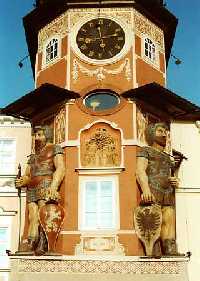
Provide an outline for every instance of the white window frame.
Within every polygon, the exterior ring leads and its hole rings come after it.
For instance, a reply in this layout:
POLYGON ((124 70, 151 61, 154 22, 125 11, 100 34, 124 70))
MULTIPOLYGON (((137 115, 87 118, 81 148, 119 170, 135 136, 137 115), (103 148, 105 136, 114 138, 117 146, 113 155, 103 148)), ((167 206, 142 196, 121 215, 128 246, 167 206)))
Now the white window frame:
MULTIPOLYGON (((158 47, 156 43, 155 43, 153 39, 148 36, 144 36, 142 40, 142 57, 147 63, 151 63, 153 65, 157 67, 159 67, 159 56, 158 47), (154 55, 155 56, 151 57, 148 55, 146 55, 146 47, 145 49, 146 40, 150 40, 152 44, 154 47, 155 53, 154 51, 154 55)), ((152 47, 150 43, 146 43, 148 44, 148 48, 149 52, 152 47)), ((151 49, 151 53, 152 55, 152 51, 151 49)))
MULTIPOLYGON (((79 230, 82 231, 88 232, 89 231, 95 232, 102 231, 115 231, 119 230, 119 225, 120 225, 119 221, 120 217, 119 206, 119 189, 118 176, 113 175, 111 176, 94 176, 90 175, 92 176, 80 176, 79 179, 79 221, 78 219, 79 230), (91 181, 97 182, 104 181, 112 181, 112 205, 113 215, 112 226, 108 228, 98 227, 89 227, 85 225, 85 192, 86 182, 90 182, 91 181)), ((98 206, 97 209, 98 211, 98 206)))
POLYGON ((48 39, 45 43, 43 49, 43 57, 42 64, 43 68, 44 68, 58 61, 61 57, 61 40, 59 36, 53 36, 49 38, 48 39), (47 47, 53 40, 57 40, 57 55, 58 56, 54 57, 48 61, 47 60, 47 47))
MULTIPOLYGON (((0 141, 6 141, 10 140, 13 141, 13 149, 11 155, 12 153, 12 159, 13 167, 12 171, 7 172, 9 173, 2 172, 1 168, 0 171, 0 175, 14 175, 16 171, 16 140, 17 139, 13 138, 0 137, 0 141)), ((0 156, 0 162, 1 160, 1 155, 0 156)), ((1 150, 0 152, 1 153, 1 150)))

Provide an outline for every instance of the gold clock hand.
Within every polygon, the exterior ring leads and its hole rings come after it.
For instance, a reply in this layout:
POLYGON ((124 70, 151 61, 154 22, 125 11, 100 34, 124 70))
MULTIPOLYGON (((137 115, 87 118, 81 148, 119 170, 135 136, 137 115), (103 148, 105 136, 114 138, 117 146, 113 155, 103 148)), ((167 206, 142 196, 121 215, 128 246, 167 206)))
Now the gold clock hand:
POLYGON ((112 35, 103 36, 102 39, 106 39, 111 37, 115 37, 119 35, 117 34, 110 34, 112 35))
POLYGON ((99 33, 100 39, 102 38, 101 27, 99 27, 101 26, 97 27, 99 33))
POLYGON ((85 38, 85 43, 88 44, 94 41, 101 40, 103 39, 100 38, 85 38))

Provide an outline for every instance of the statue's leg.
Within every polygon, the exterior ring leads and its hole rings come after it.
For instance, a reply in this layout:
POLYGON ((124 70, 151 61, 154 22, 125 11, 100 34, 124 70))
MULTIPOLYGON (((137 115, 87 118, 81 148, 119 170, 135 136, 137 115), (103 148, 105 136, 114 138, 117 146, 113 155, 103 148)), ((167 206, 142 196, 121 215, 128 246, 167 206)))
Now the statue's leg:
POLYGON ((29 219, 28 236, 28 241, 30 246, 30 250, 33 250, 35 245, 33 245, 37 242, 38 238, 38 227, 39 223, 38 216, 38 206, 36 202, 32 202, 28 203, 28 209, 29 219))
POLYGON ((162 219, 161 234, 162 246, 162 250, 164 255, 176 255, 177 253, 175 237, 176 237, 175 217, 175 208, 172 206, 166 206, 162 208, 162 219))
POLYGON ((166 206, 162 207, 162 219, 161 234, 161 238, 162 240, 167 239, 175 239, 175 208, 172 206, 166 206))
MULTIPOLYGON (((39 225, 39 241, 36 249, 35 252, 36 255, 44 255, 46 251, 47 253, 48 248, 46 236, 43 230, 41 225, 39 225)), ((44 206, 46 201, 44 200, 39 200, 38 203, 38 209, 40 210, 41 207, 44 206)))

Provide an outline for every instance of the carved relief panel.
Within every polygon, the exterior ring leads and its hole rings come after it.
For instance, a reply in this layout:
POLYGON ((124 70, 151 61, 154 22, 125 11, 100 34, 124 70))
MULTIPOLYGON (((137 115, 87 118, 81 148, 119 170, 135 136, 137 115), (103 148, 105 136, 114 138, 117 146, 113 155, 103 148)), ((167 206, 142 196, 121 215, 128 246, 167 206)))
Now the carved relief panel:
POLYGON ((137 108, 136 119, 137 117, 137 138, 139 142, 146 144, 145 131, 148 125, 148 115, 143 112, 142 111, 141 109, 137 108))
POLYGON ((65 141, 66 131, 66 110, 65 106, 62 108, 61 108, 57 115, 55 116, 54 125, 55 123, 54 129, 55 127, 55 143, 61 143, 65 141))
POLYGON ((118 238, 118 236, 114 235, 107 235, 109 236, 103 235, 105 236, 94 234, 96 235, 82 235, 80 244, 77 244, 75 250, 75 254, 77 255, 81 254, 100 255, 121 255, 121 256, 125 255, 125 251, 123 246, 119 243, 118 238))
POLYGON ((121 162, 121 139, 120 130, 114 129, 109 125, 105 123, 101 122, 94 125, 90 128, 83 131, 81 134, 80 160, 82 167, 113 167, 120 166, 121 162))

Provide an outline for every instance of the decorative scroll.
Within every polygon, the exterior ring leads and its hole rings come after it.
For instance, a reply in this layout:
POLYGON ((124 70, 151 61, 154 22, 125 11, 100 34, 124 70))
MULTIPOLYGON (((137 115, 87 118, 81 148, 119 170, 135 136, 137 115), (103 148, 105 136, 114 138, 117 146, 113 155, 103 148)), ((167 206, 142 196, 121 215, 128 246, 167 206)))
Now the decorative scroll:
POLYGON ((158 205, 153 204, 155 205, 147 206, 140 206, 135 209, 134 215, 134 219, 135 229, 138 236, 143 243, 145 247, 146 255, 152 256, 153 254, 153 248, 156 241, 160 236, 161 227, 162 219, 162 214, 161 207, 158 205))
MULTIPOLYGON (((100 15, 101 17, 112 16, 112 18, 116 18, 120 20, 124 21, 128 24, 131 24, 132 14, 133 9, 127 8, 101 8, 101 13, 100 15)), ((88 15, 95 17, 98 16, 98 10, 95 8, 85 8, 83 9, 74 9, 70 11, 70 17, 71 27, 72 27, 79 22, 80 22, 80 18, 84 17, 84 16, 88 18, 88 15)))
POLYGON ((117 68, 112 70, 101 66, 93 70, 87 68, 80 63, 75 59, 74 58, 73 65, 73 70, 72 72, 73 76, 73 80, 76 82, 78 80, 79 76, 79 71, 86 75, 90 77, 96 77, 97 80, 100 81, 104 80, 106 78, 106 74, 115 75, 117 75, 123 72, 124 71, 127 81, 130 81, 131 79, 131 72, 130 61, 127 57, 124 62, 117 68))
POLYGON ((44 45, 45 42, 51 37, 57 35, 61 36, 61 38, 65 36, 69 32, 68 27, 68 17, 67 12, 66 12, 54 20, 39 31, 38 40, 38 52, 42 52, 44 45))
POLYGON ((164 50, 164 36, 162 30, 159 28, 145 17, 135 10, 134 13, 134 19, 135 31, 149 36, 164 50))
POLYGON ((61 143, 65 141, 66 124, 66 109, 64 108, 63 107, 57 115, 56 114, 55 121, 55 143, 61 143))
POLYGON ((110 128, 109 125, 101 123, 99 126, 95 125, 91 128, 82 133, 81 140, 81 163, 83 167, 111 167, 120 166, 121 158, 120 147, 121 149, 120 131, 110 128))

